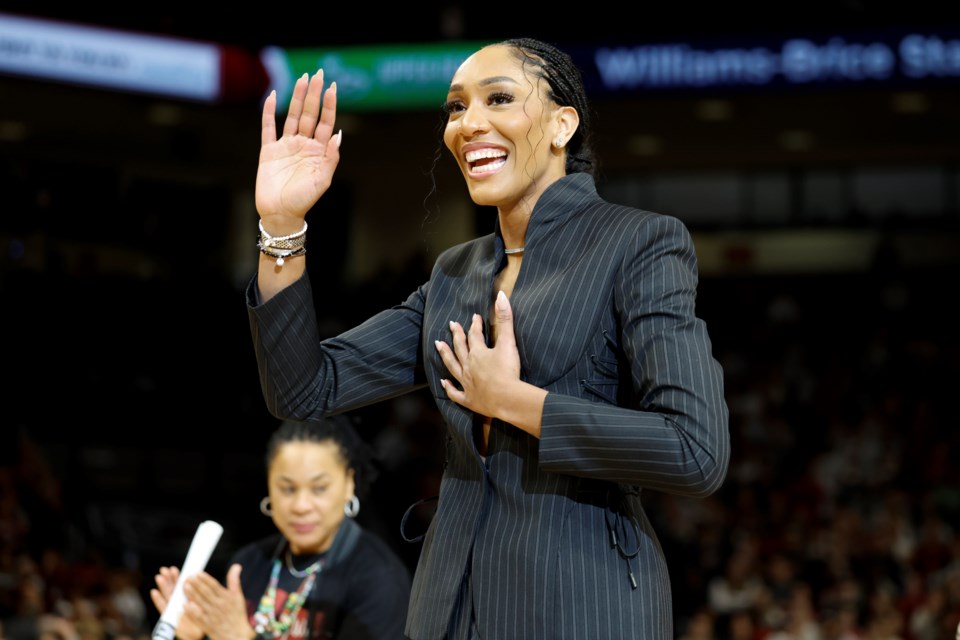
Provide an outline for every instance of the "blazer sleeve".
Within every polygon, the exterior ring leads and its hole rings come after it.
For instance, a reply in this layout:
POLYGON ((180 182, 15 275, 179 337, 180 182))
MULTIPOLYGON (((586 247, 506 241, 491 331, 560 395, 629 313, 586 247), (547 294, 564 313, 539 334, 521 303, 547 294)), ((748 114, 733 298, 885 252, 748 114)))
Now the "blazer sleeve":
POLYGON ((360 325, 337 336, 325 340, 320 338, 310 279, 305 273, 301 279, 287 287, 265 303, 259 305, 255 277, 247 289, 248 315, 263 395, 269 412, 280 419, 304 419, 341 413, 412 391, 425 385, 420 345, 423 311, 428 285, 421 286, 403 302, 372 317, 360 325))
POLYGON ((622 332, 621 346, 629 366, 630 389, 619 406, 566 395, 548 393, 544 404, 540 449, 541 466, 555 472, 614 481, 694 497, 708 496, 723 483, 729 462, 728 408, 724 399, 722 369, 712 355, 712 348, 705 323, 695 315, 697 264, 693 243, 687 228, 676 218, 661 215, 648 218, 631 238, 615 281, 614 301, 622 332))

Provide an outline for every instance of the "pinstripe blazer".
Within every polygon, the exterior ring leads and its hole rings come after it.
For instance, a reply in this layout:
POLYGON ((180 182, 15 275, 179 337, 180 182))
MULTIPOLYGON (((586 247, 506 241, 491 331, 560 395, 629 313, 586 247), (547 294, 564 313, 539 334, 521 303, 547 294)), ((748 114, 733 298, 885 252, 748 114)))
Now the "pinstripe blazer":
POLYGON ((468 322, 478 312, 489 327, 494 278, 505 259, 500 231, 448 249, 438 258, 429 279, 400 304, 335 337, 319 340, 310 282, 306 276, 263 304, 257 304, 255 281, 248 290, 248 311, 265 401, 274 416, 299 419, 347 411, 428 385, 447 424, 447 458, 435 517, 427 531, 414 579, 406 632, 411 639, 466 638, 470 630, 450 622, 462 619, 462 593, 473 610, 473 632, 486 639, 618 639, 666 640, 673 637, 670 585, 664 555, 641 503, 642 488, 701 498, 718 489, 725 477, 729 456, 728 419, 721 368, 714 358, 705 323, 695 315, 697 268, 692 239, 677 218, 608 203, 598 195, 591 175, 568 174, 547 189, 536 204, 527 230, 524 260, 511 296, 523 379, 547 390, 540 440, 495 419, 484 459, 476 450, 473 433, 482 420, 446 397, 438 380, 450 377, 434 347, 435 339, 449 340, 449 321, 468 322))

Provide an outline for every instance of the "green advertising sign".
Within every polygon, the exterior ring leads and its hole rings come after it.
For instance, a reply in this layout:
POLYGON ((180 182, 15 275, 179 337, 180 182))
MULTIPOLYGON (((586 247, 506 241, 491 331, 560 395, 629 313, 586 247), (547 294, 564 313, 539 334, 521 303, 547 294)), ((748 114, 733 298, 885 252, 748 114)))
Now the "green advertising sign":
POLYGON ((277 90, 278 111, 286 110, 294 81, 305 73, 313 74, 321 67, 324 71, 325 84, 336 81, 338 106, 348 110, 392 110, 440 108, 447 92, 451 78, 461 62, 487 42, 459 42, 401 45, 389 45, 334 49, 284 49, 275 47, 264 50, 261 58, 270 77, 270 88, 277 90))

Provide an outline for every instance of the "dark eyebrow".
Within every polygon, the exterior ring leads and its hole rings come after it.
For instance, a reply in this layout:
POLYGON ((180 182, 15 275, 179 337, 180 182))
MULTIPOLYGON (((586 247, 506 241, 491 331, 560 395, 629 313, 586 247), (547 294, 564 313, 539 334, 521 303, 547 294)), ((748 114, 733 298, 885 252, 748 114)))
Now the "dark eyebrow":
MULTIPOLYGON (((322 472, 309 479, 310 482, 315 482, 323 479, 331 475, 325 472, 322 472)), ((292 477, 280 474, 279 479, 288 482, 296 482, 292 477)))
MULTIPOLYGON (((479 82, 480 87, 498 83, 506 83, 519 84, 517 81, 510 77, 506 76, 498 76, 494 77, 486 78, 479 82)), ((449 89, 450 92, 458 92, 463 90, 463 86, 460 84, 452 84, 449 89)))

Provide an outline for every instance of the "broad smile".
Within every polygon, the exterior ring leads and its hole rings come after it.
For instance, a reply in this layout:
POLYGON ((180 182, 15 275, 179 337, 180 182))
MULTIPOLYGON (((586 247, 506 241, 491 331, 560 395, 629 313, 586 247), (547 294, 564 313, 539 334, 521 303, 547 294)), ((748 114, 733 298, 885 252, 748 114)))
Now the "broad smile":
POLYGON ((469 149, 465 150, 463 156, 467 166, 468 174, 472 177, 478 177, 495 173, 501 169, 507 162, 508 152, 501 147, 487 146, 482 147, 469 149))

